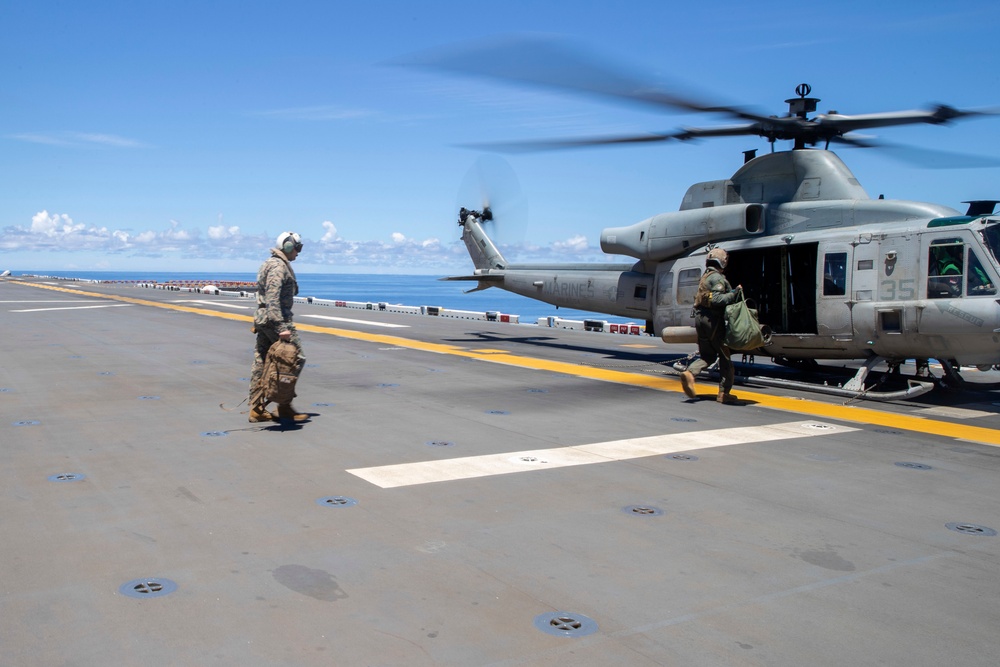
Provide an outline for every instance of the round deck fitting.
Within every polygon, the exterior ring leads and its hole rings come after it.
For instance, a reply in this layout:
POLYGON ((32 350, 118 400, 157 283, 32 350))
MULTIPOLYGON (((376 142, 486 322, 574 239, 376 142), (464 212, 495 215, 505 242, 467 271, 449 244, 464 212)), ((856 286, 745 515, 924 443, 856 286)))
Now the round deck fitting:
POLYGON ((648 505, 631 505, 621 509, 625 513, 634 516, 640 516, 644 517, 651 516, 661 516, 665 513, 662 509, 648 505))
POLYGON ((349 507, 354 506, 359 502, 355 499, 343 496, 327 496, 316 500, 317 505, 332 507, 349 507))
POLYGON ((562 611, 558 612, 541 614, 535 617, 534 624, 536 628, 550 635, 575 638, 592 634, 598 630, 598 624, 593 619, 581 614, 562 611))
POLYGON ((968 535, 985 536, 997 536, 997 531, 991 528, 979 525, 968 523, 947 523, 946 527, 950 530, 968 535))
POLYGON ((120 586, 119 592, 126 596, 136 598, 148 598, 165 596, 173 592, 177 589, 177 584, 170 580, 159 578, 143 578, 130 581, 120 586))
POLYGON ((508 461, 516 464, 527 465, 547 465, 549 461, 530 455, 521 455, 508 458, 508 461))
POLYGON ((85 480, 85 475, 77 473, 63 473, 49 476, 47 479, 52 482, 70 482, 85 480))

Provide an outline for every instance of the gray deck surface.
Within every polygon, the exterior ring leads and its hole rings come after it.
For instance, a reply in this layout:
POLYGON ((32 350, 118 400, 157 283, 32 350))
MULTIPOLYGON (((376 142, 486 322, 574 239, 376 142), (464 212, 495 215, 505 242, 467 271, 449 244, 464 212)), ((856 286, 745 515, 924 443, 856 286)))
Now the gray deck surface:
MULTIPOLYGON (((247 299, 119 286, 0 280, 0 335, 6 344, 0 375, 0 665, 995 665, 1000 663, 1000 539, 985 529, 1000 529, 1000 393, 968 392, 907 403, 855 403, 774 389, 737 388, 743 406, 686 400, 664 360, 688 348, 670 349, 655 339, 298 304, 295 310, 308 360, 295 405, 315 416, 303 425, 248 424, 244 400, 253 346, 247 299), (167 585, 168 594, 139 593, 136 584, 167 585)), ((715 387, 706 380, 698 388, 712 399, 715 387)))

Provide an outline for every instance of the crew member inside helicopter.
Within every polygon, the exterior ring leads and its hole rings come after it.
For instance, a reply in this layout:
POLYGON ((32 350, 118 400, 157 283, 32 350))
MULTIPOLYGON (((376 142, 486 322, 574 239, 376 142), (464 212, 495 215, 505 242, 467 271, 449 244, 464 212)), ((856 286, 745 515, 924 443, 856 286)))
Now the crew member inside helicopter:
POLYGON ((963 269, 962 244, 945 244, 930 246, 928 289, 928 298, 951 298, 961 296, 963 269))

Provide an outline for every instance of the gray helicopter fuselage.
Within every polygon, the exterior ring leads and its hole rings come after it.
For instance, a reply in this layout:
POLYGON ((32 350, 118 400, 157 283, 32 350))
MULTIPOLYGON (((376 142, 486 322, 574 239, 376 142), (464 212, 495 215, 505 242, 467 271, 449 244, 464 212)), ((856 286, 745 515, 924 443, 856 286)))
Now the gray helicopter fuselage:
POLYGON ((478 280, 480 288, 494 286, 559 306, 646 320, 648 330, 668 342, 695 342, 692 305, 708 248, 717 245, 731 254, 726 274, 733 285, 740 284, 774 334, 764 354, 794 358, 943 358, 962 364, 989 365, 1000 363, 1000 264, 1000 217, 963 215, 948 207, 909 201, 871 199, 835 153, 819 150, 796 150, 766 155, 749 161, 729 180, 700 183, 688 189, 679 212, 661 214, 627 227, 604 229, 600 238, 603 251, 637 259, 633 264, 508 265, 474 218, 465 222, 463 234, 478 271, 461 279, 478 280), (941 256, 954 257, 958 277, 938 276, 941 256))

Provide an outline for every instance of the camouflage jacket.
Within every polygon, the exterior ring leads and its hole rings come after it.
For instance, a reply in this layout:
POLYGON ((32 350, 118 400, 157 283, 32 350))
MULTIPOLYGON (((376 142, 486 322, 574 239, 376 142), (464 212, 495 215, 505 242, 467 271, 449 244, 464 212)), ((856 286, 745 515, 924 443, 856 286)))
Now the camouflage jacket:
POLYGON ((695 299, 695 309, 709 309, 721 312, 727 306, 739 300, 739 291, 733 290, 728 281, 723 274, 713 267, 708 267, 700 280, 695 299))
POLYGON ((271 249, 271 256, 260 267, 257 280, 257 311, 254 319, 257 326, 271 327, 280 332, 289 329, 292 324, 292 308, 295 296, 298 292, 297 280, 289 261, 279 249, 271 249))

